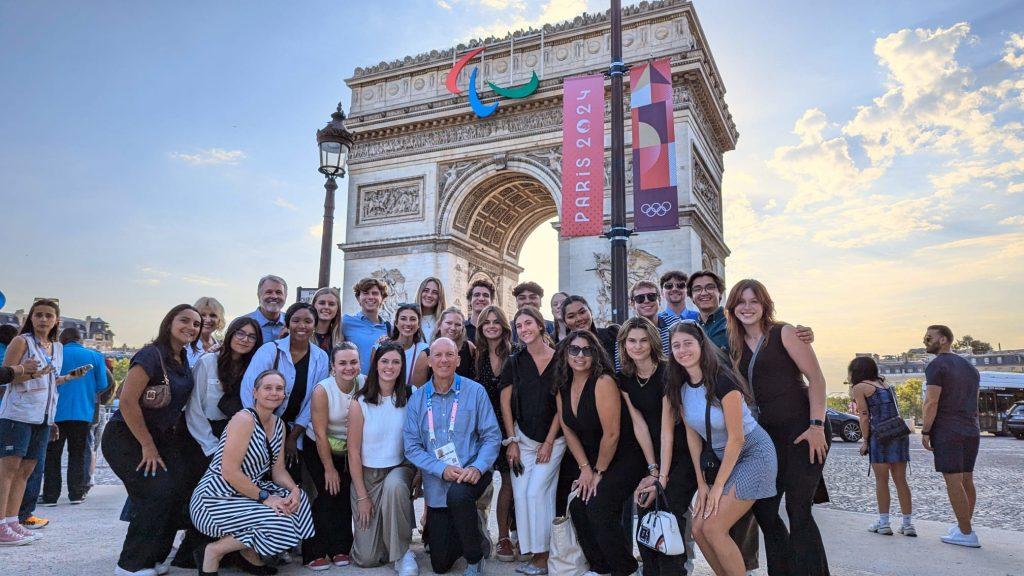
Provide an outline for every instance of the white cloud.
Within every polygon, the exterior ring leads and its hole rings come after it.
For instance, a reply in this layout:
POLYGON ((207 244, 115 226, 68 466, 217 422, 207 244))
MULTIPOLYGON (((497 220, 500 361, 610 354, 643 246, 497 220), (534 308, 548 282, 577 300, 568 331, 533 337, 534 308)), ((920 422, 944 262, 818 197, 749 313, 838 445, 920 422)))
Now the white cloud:
POLYGON ((1020 68, 1024 67, 1024 34, 1013 33, 1005 44, 1005 51, 1002 60, 1014 68, 1020 68))
POLYGON ((274 205, 292 211, 298 211, 298 207, 281 197, 277 197, 273 202, 274 205))
POLYGON ((140 275, 140 277, 134 279, 135 283, 151 286, 159 285, 163 280, 171 276, 169 272, 149 266, 140 266, 136 268, 140 275))
POLYGON ((321 238, 323 233, 323 224, 319 223, 309 227, 307 230, 308 234, 312 237, 321 238))
POLYGON ((219 279, 195 274, 186 274, 181 277, 182 281, 192 284, 195 284, 203 286, 222 287, 227 285, 225 282, 219 279))
POLYGON ((437 0, 436 3, 439 7, 450 11, 452 8, 451 4, 450 4, 444 0, 437 0))
POLYGON ((240 150, 227 150, 219 148, 210 148, 200 150, 195 153, 191 154, 179 152, 173 152, 170 154, 171 158, 193 165, 207 165, 236 164, 241 160, 245 158, 246 154, 240 150))
POLYGON ((568 20, 587 12, 588 8, 587 0, 549 0, 539 2, 535 0, 469 0, 477 3, 495 12, 492 20, 470 30, 465 39, 494 36, 499 38, 517 30, 568 20))
POLYGON ((1024 226, 1024 215, 1017 215, 1002 219, 999 223, 1001 225, 1013 225, 1024 226))

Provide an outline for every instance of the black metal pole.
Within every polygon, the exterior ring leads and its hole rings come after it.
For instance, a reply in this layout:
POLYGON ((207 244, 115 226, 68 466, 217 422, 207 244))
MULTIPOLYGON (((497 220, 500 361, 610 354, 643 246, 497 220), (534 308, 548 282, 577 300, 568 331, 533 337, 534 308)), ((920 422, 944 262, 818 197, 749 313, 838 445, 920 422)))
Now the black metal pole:
POLYGON ((319 274, 318 288, 330 286, 331 250, 335 204, 335 192, 338 187, 333 176, 329 176, 326 180, 325 185, 325 194, 322 239, 319 274))
POLYGON ((611 227, 606 236, 611 240, 611 273, 612 321, 620 325, 626 320, 628 307, 627 298, 627 239, 632 233, 626 226, 625 191, 623 88, 623 78, 626 68, 622 59, 621 1, 611 0, 610 18, 611 30, 611 66, 609 72, 611 83, 611 227))

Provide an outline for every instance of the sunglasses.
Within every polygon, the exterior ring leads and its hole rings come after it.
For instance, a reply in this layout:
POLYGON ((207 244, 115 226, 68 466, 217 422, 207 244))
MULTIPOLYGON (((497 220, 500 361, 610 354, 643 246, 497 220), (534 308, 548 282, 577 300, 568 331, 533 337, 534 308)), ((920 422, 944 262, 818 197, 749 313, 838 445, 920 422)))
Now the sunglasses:
POLYGON ((632 301, 637 304, 641 304, 645 302, 652 303, 658 301, 659 297, 657 293, 646 293, 644 294, 638 294, 631 297, 632 301))
POLYGON ((686 285, 685 283, 678 283, 668 282, 664 284, 663 283, 662 288, 667 290, 680 289, 685 289, 686 285))
POLYGON ((591 346, 584 346, 570 345, 567 347, 567 351, 570 356, 574 356, 593 357, 594 351, 591 346))

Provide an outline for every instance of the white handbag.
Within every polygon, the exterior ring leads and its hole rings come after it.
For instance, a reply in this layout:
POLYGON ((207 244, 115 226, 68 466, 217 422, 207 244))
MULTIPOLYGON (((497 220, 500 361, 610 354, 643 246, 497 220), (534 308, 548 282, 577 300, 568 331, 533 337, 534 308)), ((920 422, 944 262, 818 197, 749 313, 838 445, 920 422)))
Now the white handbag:
POLYGON ((575 490, 570 493, 567 503, 566 515, 555 517, 552 523, 550 550, 547 566, 549 576, 581 576, 588 571, 588 564, 577 539, 575 528, 568 513, 568 504, 579 495, 579 490, 575 490))
POLYGON ((658 484, 656 496, 653 509, 641 518, 637 528, 636 539, 638 543, 662 554, 672 556, 682 554, 685 549, 684 539, 675 515, 668 510, 667 498, 658 484))

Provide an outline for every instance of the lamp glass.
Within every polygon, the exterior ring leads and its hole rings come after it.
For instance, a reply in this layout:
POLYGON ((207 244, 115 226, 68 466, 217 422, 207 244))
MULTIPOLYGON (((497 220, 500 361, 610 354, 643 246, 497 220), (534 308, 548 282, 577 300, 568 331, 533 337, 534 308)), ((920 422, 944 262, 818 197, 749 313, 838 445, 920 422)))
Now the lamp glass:
POLYGON ((343 173, 346 165, 349 147, 339 142, 331 141, 325 141, 320 144, 320 158, 321 172, 328 175, 337 175, 343 173))

